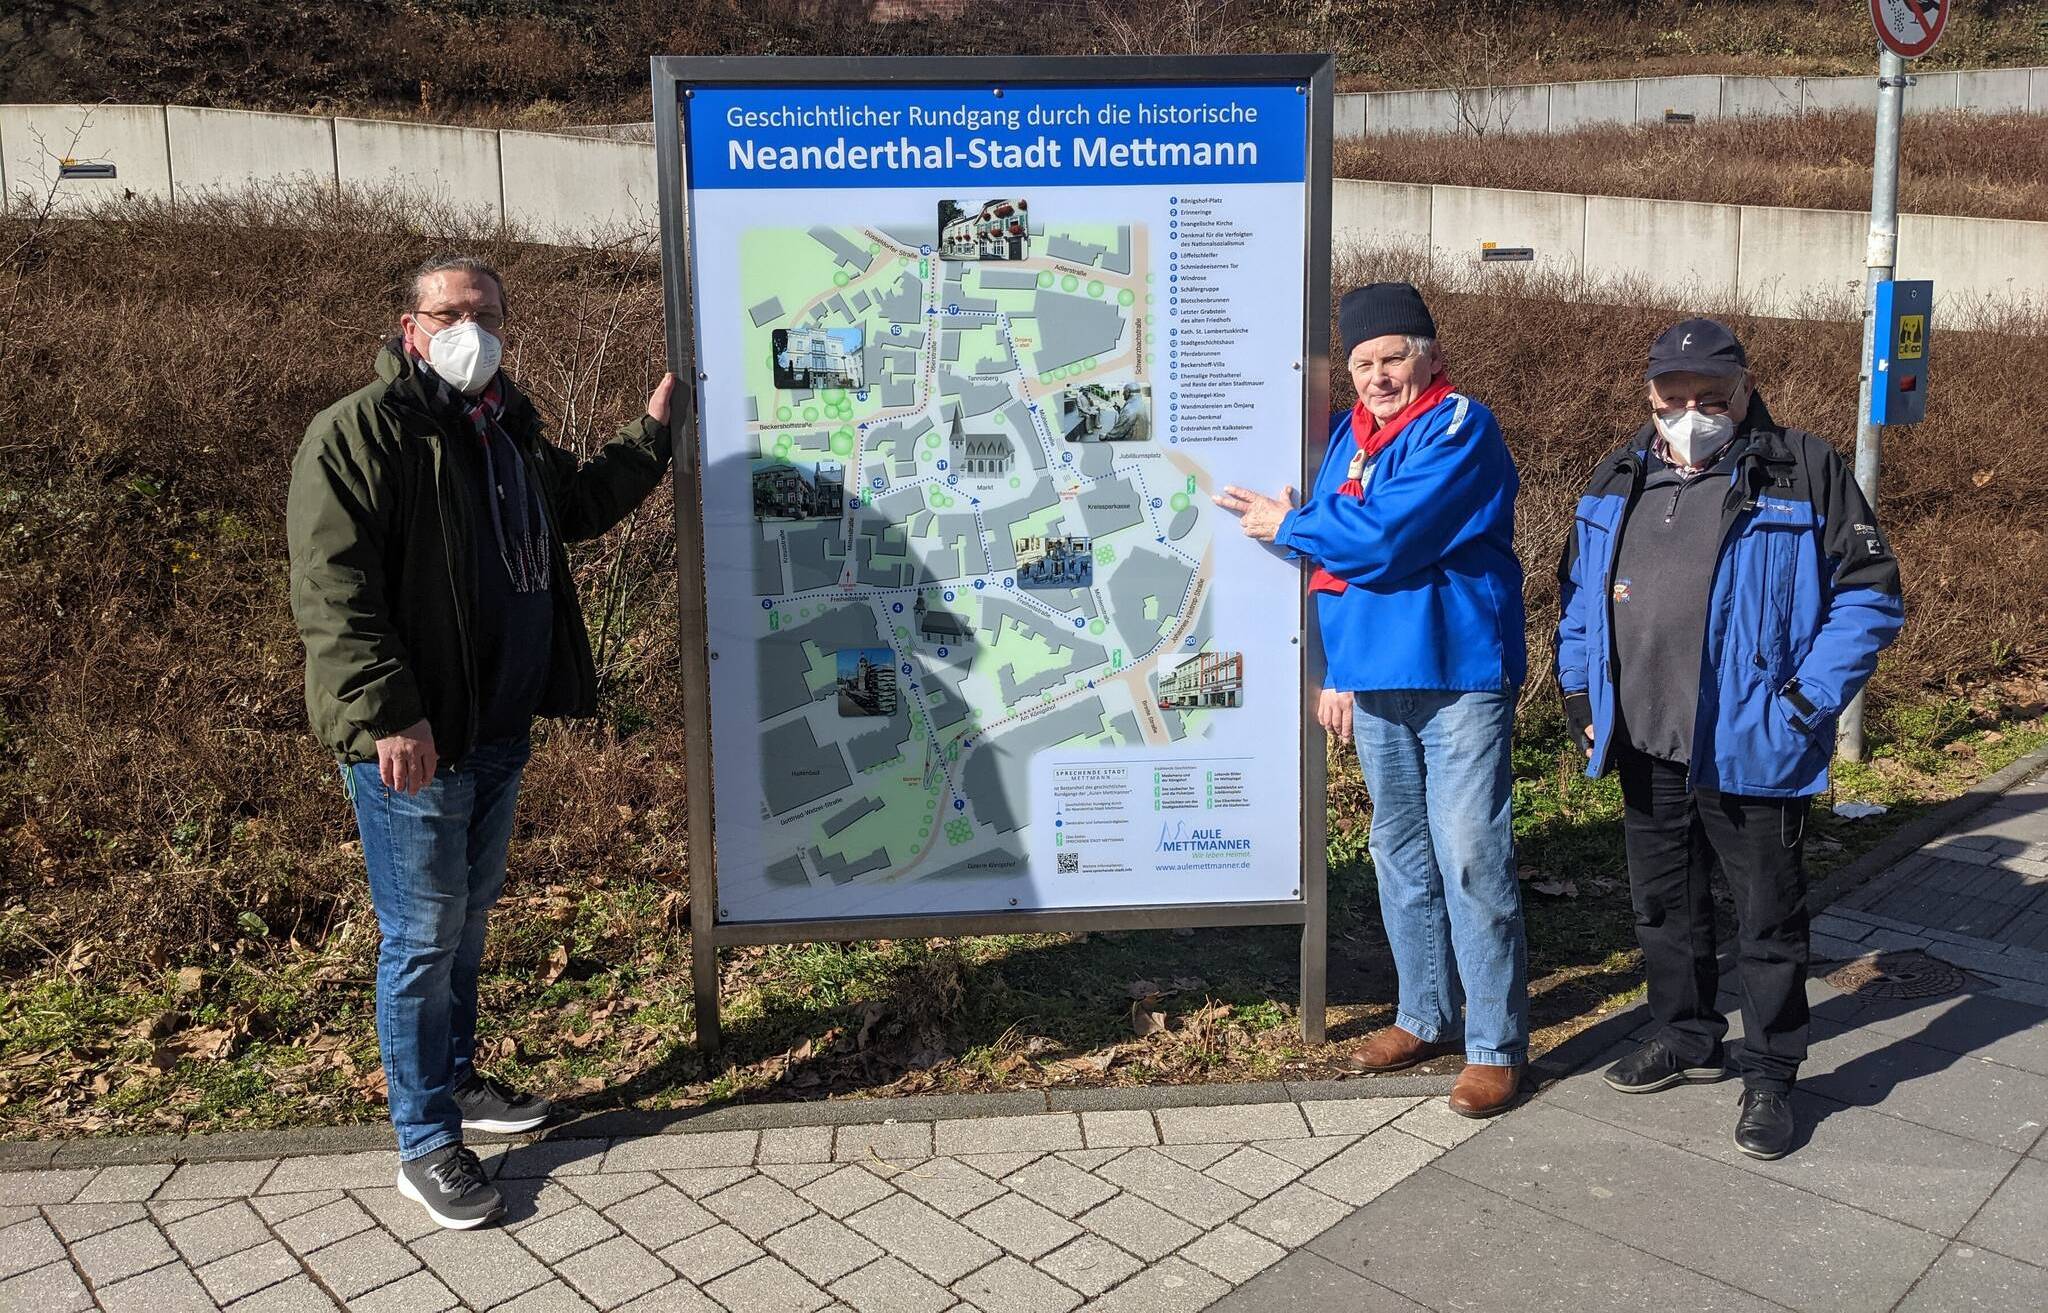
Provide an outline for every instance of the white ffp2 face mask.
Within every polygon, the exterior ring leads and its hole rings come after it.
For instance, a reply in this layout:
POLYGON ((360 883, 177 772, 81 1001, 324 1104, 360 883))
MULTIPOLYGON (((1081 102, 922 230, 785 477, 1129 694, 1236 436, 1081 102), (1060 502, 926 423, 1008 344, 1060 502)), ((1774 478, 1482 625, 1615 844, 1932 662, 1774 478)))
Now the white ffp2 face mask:
POLYGON ((428 361, 438 375, 464 394, 473 394, 482 390, 499 369, 503 351, 501 341, 472 320, 464 320, 446 328, 431 337, 428 361))
POLYGON ((1700 459, 1715 452, 1734 432, 1734 421, 1727 415, 1711 416, 1694 409, 1688 409, 1673 416, 1656 415, 1655 421, 1661 435, 1674 456, 1682 463, 1689 466, 1697 464, 1700 459))

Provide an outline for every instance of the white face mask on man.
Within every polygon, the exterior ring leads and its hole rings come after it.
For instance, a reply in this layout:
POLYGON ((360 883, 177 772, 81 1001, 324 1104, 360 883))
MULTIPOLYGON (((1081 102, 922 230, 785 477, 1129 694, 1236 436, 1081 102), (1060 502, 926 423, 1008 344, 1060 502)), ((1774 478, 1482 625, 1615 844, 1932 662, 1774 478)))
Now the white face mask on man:
POLYGON ((1669 415, 1659 414, 1654 417, 1658 430, 1673 456, 1681 463, 1688 466, 1695 465, 1718 450, 1733 435, 1735 424, 1729 415, 1708 415, 1696 409, 1690 408, 1669 415))
POLYGON ((473 320, 465 320, 447 327, 430 338, 428 362, 438 375, 462 393, 472 395, 482 390, 497 372, 502 359, 503 347, 501 341, 473 320))

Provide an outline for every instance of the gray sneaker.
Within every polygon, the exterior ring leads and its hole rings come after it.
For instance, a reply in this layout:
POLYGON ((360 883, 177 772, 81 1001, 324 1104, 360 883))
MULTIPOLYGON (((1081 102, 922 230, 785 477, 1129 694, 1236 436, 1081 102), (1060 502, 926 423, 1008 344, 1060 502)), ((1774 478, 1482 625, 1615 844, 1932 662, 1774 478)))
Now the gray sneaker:
POLYGON ((505 1134, 524 1132, 543 1125, 552 1113, 551 1104, 545 1099, 519 1092, 504 1084, 474 1073, 467 1083, 452 1092, 461 1113, 462 1130, 505 1134))
POLYGON ((400 1164, 395 1185, 402 1196, 423 1206, 439 1227, 460 1230, 475 1228, 503 1214, 505 1207, 501 1193, 488 1182, 476 1154, 458 1143, 400 1164))

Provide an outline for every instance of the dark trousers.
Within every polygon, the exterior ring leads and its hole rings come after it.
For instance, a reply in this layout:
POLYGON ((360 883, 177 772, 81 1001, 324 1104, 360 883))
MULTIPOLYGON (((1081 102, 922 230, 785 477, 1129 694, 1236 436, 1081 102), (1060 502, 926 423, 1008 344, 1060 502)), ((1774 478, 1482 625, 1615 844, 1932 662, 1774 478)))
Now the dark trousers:
POLYGON ((1735 901, 1744 1034, 1741 1070, 1747 1086, 1787 1090, 1807 1052, 1809 1015, 1805 984, 1810 945, 1802 842, 1809 800, 1748 797, 1690 788, 1688 768, 1622 747, 1617 759, 1625 804, 1624 832, 1638 939, 1644 953, 1650 1007, 1667 1045, 1689 1065, 1706 1065, 1719 1055, 1728 1024, 1716 1004, 1718 974, 1711 876, 1717 860, 1735 901))

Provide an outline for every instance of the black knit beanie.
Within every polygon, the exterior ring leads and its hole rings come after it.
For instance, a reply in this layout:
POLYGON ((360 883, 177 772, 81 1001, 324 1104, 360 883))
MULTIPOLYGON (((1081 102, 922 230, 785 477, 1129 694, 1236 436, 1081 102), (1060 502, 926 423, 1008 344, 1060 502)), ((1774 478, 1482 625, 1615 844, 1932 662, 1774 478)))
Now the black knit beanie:
POLYGON ((1340 301, 1339 323, 1343 354, 1346 359, 1359 343, 1391 335, 1436 338, 1436 325, 1419 291, 1411 284, 1404 282, 1384 282, 1366 285, 1346 293, 1340 301))

